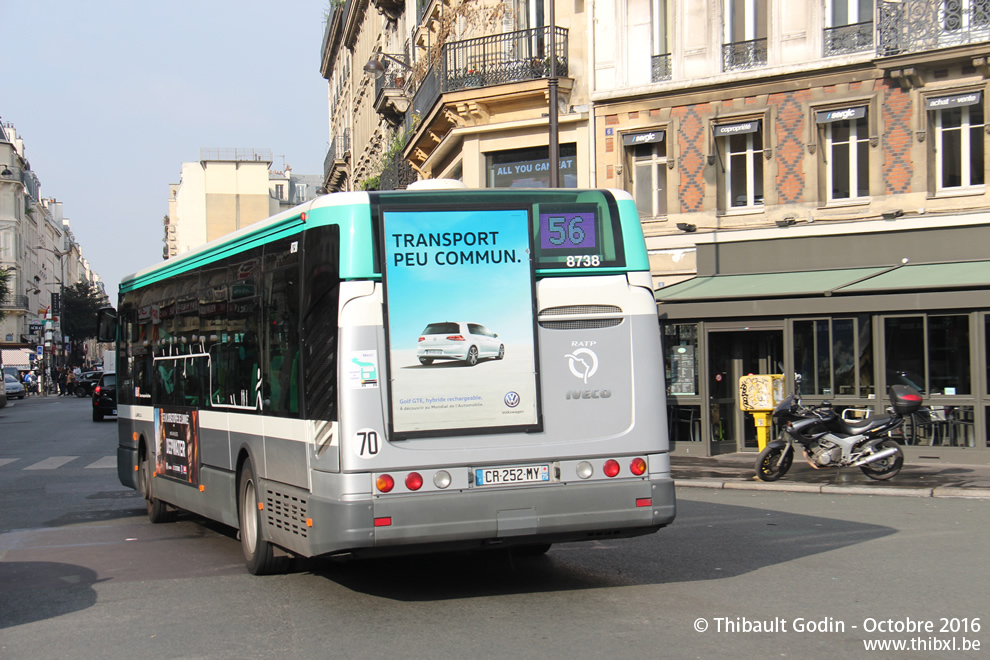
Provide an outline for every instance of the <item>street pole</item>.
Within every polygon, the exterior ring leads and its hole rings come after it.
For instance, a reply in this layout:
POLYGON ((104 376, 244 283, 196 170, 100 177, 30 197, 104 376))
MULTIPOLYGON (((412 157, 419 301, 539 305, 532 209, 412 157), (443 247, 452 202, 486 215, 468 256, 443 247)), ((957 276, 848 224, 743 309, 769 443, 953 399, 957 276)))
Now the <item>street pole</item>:
POLYGON ((551 188, 560 188, 559 175, 559 147, 558 124, 558 88, 555 25, 555 0, 549 0, 550 57, 549 64, 548 94, 549 98, 549 163, 550 175, 549 184, 551 188))

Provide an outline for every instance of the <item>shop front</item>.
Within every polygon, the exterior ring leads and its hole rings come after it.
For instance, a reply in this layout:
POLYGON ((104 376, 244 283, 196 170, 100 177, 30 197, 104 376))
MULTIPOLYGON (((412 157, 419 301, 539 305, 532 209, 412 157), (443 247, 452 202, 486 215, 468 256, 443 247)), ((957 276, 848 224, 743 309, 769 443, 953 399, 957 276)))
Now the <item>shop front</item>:
POLYGON ((960 223, 953 226, 890 228, 882 223, 858 223, 853 236, 846 232, 792 232, 783 239, 766 230, 707 241, 703 236, 697 245, 698 276, 655 292, 664 333, 670 431, 675 453, 698 455, 758 451, 754 416, 740 411, 739 378, 751 374, 783 374, 787 393, 799 386, 804 403, 828 402, 848 416, 885 415, 889 386, 904 383, 921 392, 926 404, 907 420, 902 441, 908 460, 990 464, 987 429, 990 424, 990 262, 978 253, 990 238, 990 224, 960 223))

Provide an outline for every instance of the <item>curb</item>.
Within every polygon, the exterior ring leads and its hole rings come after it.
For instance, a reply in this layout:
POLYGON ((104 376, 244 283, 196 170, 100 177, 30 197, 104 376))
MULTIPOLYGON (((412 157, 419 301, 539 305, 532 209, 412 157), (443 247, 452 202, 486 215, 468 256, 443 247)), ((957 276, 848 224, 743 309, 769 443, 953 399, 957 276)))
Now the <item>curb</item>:
POLYGON ((990 499, 990 488, 967 488, 947 486, 931 488, 906 488, 886 487, 817 485, 796 483, 776 483, 737 481, 724 481, 705 479, 674 479, 675 487, 735 490, 750 490, 776 492, 789 492, 831 495, 839 494, 850 495, 889 496, 927 498, 945 498, 990 499))

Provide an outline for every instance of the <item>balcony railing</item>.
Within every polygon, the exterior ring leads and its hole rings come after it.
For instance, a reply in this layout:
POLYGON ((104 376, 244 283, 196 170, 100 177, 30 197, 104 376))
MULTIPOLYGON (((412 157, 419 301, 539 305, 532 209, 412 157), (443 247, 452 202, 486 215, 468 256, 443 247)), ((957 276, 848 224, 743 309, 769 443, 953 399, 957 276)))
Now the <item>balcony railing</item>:
POLYGON ((873 29, 874 25, 872 21, 832 27, 824 29, 824 57, 868 51, 873 49, 873 29))
POLYGON ((341 134, 337 135, 331 143, 324 162, 324 180, 326 181, 337 165, 346 161, 349 156, 350 147, 349 140, 349 130, 345 129, 341 134))
POLYGON ((990 4, 983 0, 972 0, 965 2, 958 0, 899 0, 878 2, 878 28, 877 55, 883 57, 990 41, 990 4))
MULTIPOLYGON (((380 96, 388 90, 400 91, 404 92, 410 82, 409 75, 410 71, 388 58, 383 57, 379 60, 386 71, 383 75, 375 80, 375 92, 376 104, 380 96)), ((403 62, 407 62, 407 57, 403 54, 390 54, 390 57, 403 62)))
POLYGON ((10 310, 27 311, 28 309, 28 296, 24 295, 11 295, 0 305, 0 309, 10 311, 10 310))
POLYGON ((403 158, 401 153, 397 153, 390 161, 386 163, 380 175, 379 190, 396 190, 408 188, 409 184, 417 180, 417 175, 407 160, 403 158))
POLYGON ((658 82, 671 80, 672 74, 671 53, 659 55, 653 55, 651 59, 651 82, 658 82))
POLYGON ((766 65, 768 44, 766 38, 723 44, 722 52, 723 56, 723 72, 744 70, 766 65))
MULTIPOLYGON (((550 27, 536 28, 448 43, 444 45, 442 63, 443 92, 449 92, 474 87, 485 87, 514 82, 548 78, 550 73, 550 27)), ((555 31, 556 39, 556 75, 562 77, 568 76, 568 33, 567 29, 556 27, 555 31)))

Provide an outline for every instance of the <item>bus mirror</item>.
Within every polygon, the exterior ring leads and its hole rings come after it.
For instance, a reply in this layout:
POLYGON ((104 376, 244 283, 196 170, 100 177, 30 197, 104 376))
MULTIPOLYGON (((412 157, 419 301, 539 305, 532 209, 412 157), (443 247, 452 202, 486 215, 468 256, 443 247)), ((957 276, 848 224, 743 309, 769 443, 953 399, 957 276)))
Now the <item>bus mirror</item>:
POLYGON ((115 342, 117 338, 117 319, 116 310, 110 307, 99 309, 97 316, 97 341, 102 342, 115 342))

